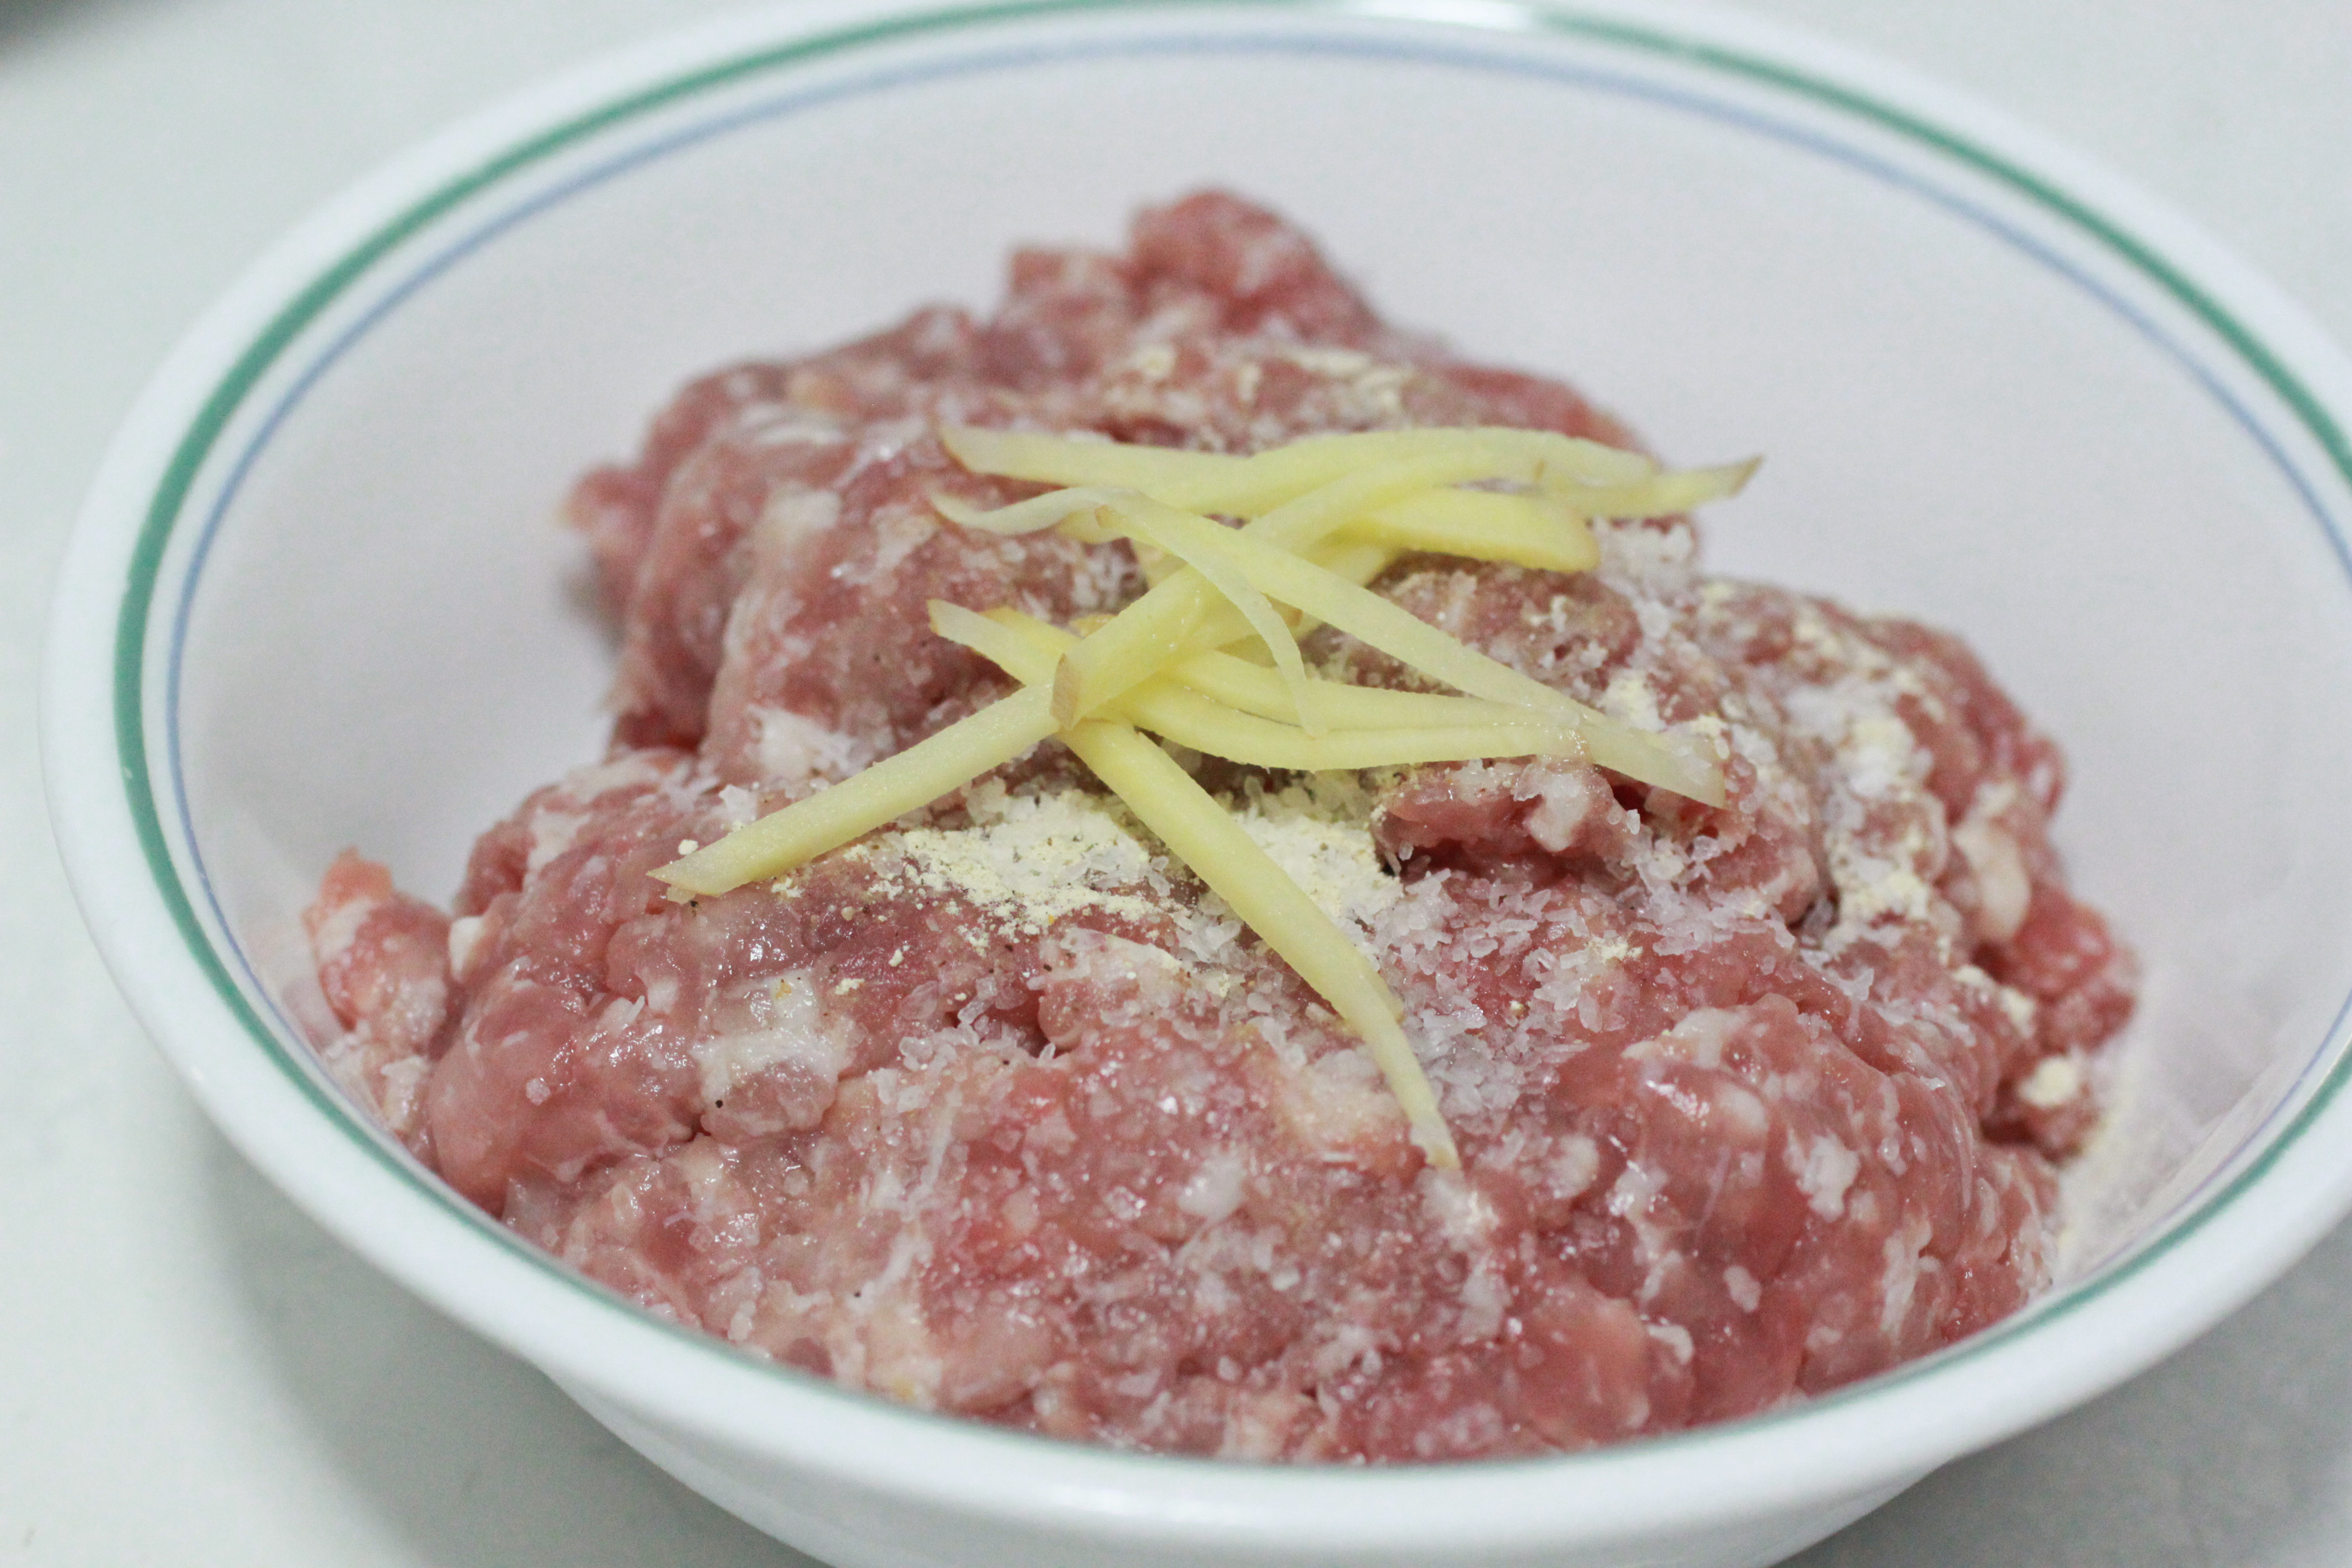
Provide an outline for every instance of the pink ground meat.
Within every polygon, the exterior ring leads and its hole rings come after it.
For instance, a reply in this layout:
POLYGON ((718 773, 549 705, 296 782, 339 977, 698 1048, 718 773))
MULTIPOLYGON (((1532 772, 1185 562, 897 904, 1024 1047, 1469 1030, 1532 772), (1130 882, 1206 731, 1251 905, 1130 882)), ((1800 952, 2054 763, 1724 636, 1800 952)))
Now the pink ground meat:
MULTIPOLYGON (((1307 784, 1216 763, 1202 774, 1371 953, 1394 984, 1465 1168, 1430 1169, 1362 1047, 1195 879, 1102 798, 1057 745, 776 884, 677 905, 646 873, 678 852, 929 734, 1009 689, 986 665, 928 632, 928 598, 1068 618, 1117 608, 1140 588, 1126 548, 990 537, 945 524, 927 502, 934 487, 992 504, 1034 489, 965 475, 936 439, 947 421, 1030 426, 1241 452, 1317 431, 1439 424, 1522 424, 1630 445, 1624 430, 1559 384, 1470 364, 1384 327, 1294 229, 1215 194, 1144 214, 1127 253, 1023 252, 994 318, 938 309, 832 353, 721 372, 680 394, 635 463, 590 474, 571 501, 625 635, 612 754, 534 795, 478 843, 451 918, 395 891, 383 869, 347 854, 309 916, 324 992, 347 1032, 321 1047, 341 1078, 457 1191, 631 1300, 782 1363, 909 1402, 1048 1434, 1154 1449, 1259 1458, 1426 1460, 1572 1448, 1763 1410, 1941 1347, 2011 1312, 2048 1279, 2055 1166, 2096 1121, 2082 1064, 2131 1011, 2130 958, 2067 889, 2047 832, 2062 762, 1955 638, 1778 590, 1701 576, 1688 521, 1604 527, 1602 568, 1576 577, 1422 557, 1401 562, 1377 586, 1465 641, 1619 716, 1727 742, 1729 805, 1712 810, 1563 759, 1449 764, 1307 784)), ((1329 672, 1373 684, 1407 679, 1384 658, 1327 631, 1307 650, 1329 672)))

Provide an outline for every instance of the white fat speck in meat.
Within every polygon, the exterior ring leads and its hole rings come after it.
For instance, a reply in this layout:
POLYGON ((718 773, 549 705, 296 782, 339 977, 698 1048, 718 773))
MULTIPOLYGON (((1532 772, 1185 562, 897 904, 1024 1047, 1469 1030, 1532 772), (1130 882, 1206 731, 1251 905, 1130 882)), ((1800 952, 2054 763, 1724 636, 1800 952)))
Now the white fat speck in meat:
POLYGON ((1727 1293, 1740 1310, 1748 1313, 1756 1312, 1761 1301, 1760 1283, 1745 1267, 1735 1264, 1726 1267, 1723 1277, 1727 1293))
POLYGON ((2081 1064, 2069 1057, 2044 1058, 2018 1087, 2020 1100, 2038 1110, 2050 1110, 2073 1102, 2084 1094, 2088 1083, 2081 1064))
POLYGON ((1813 1212, 1825 1221, 1834 1221, 1844 1215, 1846 1194, 1862 1167, 1860 1156, 1835 1138, 1822 1134, 1801 1143, 1792 1134, 1783 1155, 1813 1212))
POLYGON ((549 809, 534 814, 530 823, 530 844, 525 868, 527 876, 534 876, 572 847, 581 828, 591 817, 588 812, 549 809))
POLYGON ((464 976, 468 971, 484 932, 484 919, 479 916, 464 916, 451 921, 447 941, 448 965, 453 975, 464 976))
POLYGON ((747 983, 730 1000, 729 1012, 741 1026, 698 1040, 693 1047, 704 1099, 714 1103, 724 1100, 737 1085, 771 1068, 784 1064, 803 1070, 820 1082, 836 1081, 850 1059, 853 1044, 842 1022, 824 1007, 806 972, 787 972, 747 983))
POLYGON ((1240 1206, 1248 1175, 1246 1157, 1234 1151, 1224 1151, 1208 1155, 1174 1199, 1178 1207, 1213 1224, 1225 1219, 1240 1206))

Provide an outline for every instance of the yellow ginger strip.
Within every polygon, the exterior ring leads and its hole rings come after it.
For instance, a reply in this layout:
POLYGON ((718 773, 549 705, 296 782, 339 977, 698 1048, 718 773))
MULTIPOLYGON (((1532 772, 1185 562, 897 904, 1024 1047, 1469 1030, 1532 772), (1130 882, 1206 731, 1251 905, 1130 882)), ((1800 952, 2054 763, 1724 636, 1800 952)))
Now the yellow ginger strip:
MULTIPOLYGON (((1049 680, 1057 659, 1067 650, 1073 634, 1009 607, 980 615, 942 601, 929 602, 930 623, 937 633, 981 652, 1025 686, 1034 688, 1049 680)), ((1389 1009, 1398 1017, 1403 1016, 1403 1005, 1374 971, 1373 981, 1389 1009)), ((1129 727, 1123 716, 1113 722, 1129 727)))
MULTIPOLYGON (((1545 459, 1580 458, 1591 468, 1634 474, 1654 471, 1645 458, 1544 432, 1484 430, 1381 432, 1377 437, 1314 437, 1249 458, 1217 458, 1218 463, 1253 463, 1305 449, 1354 454, 1357 461, 1393 447, 1412 455, 1342 472, 1340 478, 1280 503, 1256 519, 1244 531, 1289 550, 1305 550, 1360 516, 1429 490, 1463 481, 1500 478, 1528 482, 1543 474, 1545 459)), ((1056 715, 1066 725, 1086 710, 1065 706, 1065 690, 1104 691, 1104 701, 1182 648, 1184 628, 1213 603, 1202 577, 1179 573, 1154 584, 1104 635, 1073 654, 1078 668, 1057 679, 1056 715)), ((1037 468, 1004 459, 1001 447, 1040 448, 1045 454, 1160 453, 1162 449, 970 429, 942 432, 950 452, 976 470, 1026 478, 1037 468)), ((1081 510, 1066 495, 1035 498, 986 513, 939 494, 931 498, 946 516, 975 526, 1007 531, 1028 531, 1071 520, 1081 510)), ((1217 646, 1232 638, 1219 636, 1200 646, 1217 646)), ((1093 503, 1100 489, 1080 487, 1093 503)), ((1185 458, 1217 455, 1171 454, 1185 458)))
MULTIPOLYGON (((1303 557, 1339 577, 1360 585, 1370 583, 1393 563, 1401 552, 1391 546, 1344 539, 1308 549, 1303 557)), ((1213 599, 1194 622, 1184 647, 1192 650, 1241 648, 1245 658, 1251 650, 1262 650, 1255 636, 1232 605, 1213 599)), ((1322 623, 1277 604, 1276 610, 1295 626, 1295 637, 1305 637, 1322 623)), ((1084 617, 1076 625, 1082 635, 1091 635, 1116 618, 1108 614, 1084 617)), ((1350 688, 1337 683, 1319 682, 1316 700, 1328 703, 1350 688)), ((1147 578, 1154 585, 1167 574, 1184 570, 1183 563, 1151 551, 1166 565, 1161 579, 1147 578)), ((1286 694, 1269 716, 1283 717, 1291 712, 1286 694)))
POLYGON ((686 894, 711 896, 783 872, 929 804, 1022 754, 1055 733, 1056 728, 1044 688, 1032 687, 1000 700, 852 777, 768 815, 651 873, 686 894))
MULTIPOLYGON (((1168 659, 1196 646, 1188 636, 1194 622, 1216 602, 1206 580, 1188 571, 1171 577, 1120 611, 1112 623, 1066 656, 1055 679, 1055 715, 1066 726, 1150 675, 1168 659)), ((1276 507, 1238 531, 1285 552, 1303 551, 1325 539, 1358 516, 1436 486, 1497 476, 1486 452, 1465 447, 1368 468, 1276 507)), ((1198 646, 1218 646, 1229 637, 1198 646)))
MULTIPOLYGON (((1058 500, 1047 495, 986 512, 939 496, 941 512, 969 526, 1017 533, 1065 523, 1110 487, 1133 489, 1181 510, 1255 517, 1368 466, 1420 456, 1485 454, 1494 458, 1492 478, 1535 483, 1535 496, 1435 489, 1390 503, 1354 521, 1350 533, 1400 550, 1429 550, 1563 572, 1591 569, 1600 553, 1582 519, 1665 516, 1738 492, 1760 460, 1661 473, 1647 458, 1553 433, 1471 426, 1312 437, 1249 458, 1014 432, 953 427, 941 433, 949 450, 974 471, 1079 487, 1058 500)), ((1147 580, 1155 585, 1168 574, 1147 563, 1147 580)))
MULTIPOLYGON (((1048 697, 1041 690, 1025 690, 981 711, 848 779, 769 815, 652 873, 687 895, 715 896, 755 880, 777 875, 916 810, 1023 753, 1055 732, 1048 697)), ((1349 575, 1369 581, 1390 557, 1378 548, 1359 545, 1326 552, 1349 575)), ((1248 628, 1227 605, 1219 606, 1232 620, 1226 642, 1249 635, 1248 628)), ((1353 689, 1338 686, 1333 695, 1353 689)))
POLYGON ((1704 468, 1664 472, 1631 483, 1600 486, 1573 485, 1548 486, 1544 493, 1573 512, 1588 518, 1654 518, 1686 511, 1699 505, 1738 493, 1761 464, 1760 457, 1704 468))
POLYGON ((1263 644, 1290 694, 1284 713, 1312 734, 1321 734, 1328 727, 1316 710, 1295 635, 1275 606, 1214 550, 1202 550, 1197 530, 1219 527, 1200 514, 1178 511, 1137 492, 1094 487, 1082 487, 1055 491, 992 510, 983 510, 946 493, 933 492, 929 498, 936 510, 961 525, 1013 536, 1057 526, 1086 542, 1101 543, 1122 538, 1133 542, 1149 583, 1155 585, 1187 564, 1202 574, 1263 644), (1127 521, 1121 528, 1108 528, 1094 520, 1106 505, 1123 504, 1127 521))
MULTIPOLYGON (((945 601, 929 601, 929 621, 936 632, 990 658, 1029 689, 1035 689, 1050 679, 1056 660, 1068 646, 1072 634, 1016 611, 1002 610, 981 615, 945 601)), ((1397 1018, 1404 1016, 1402 1004, 1364 960, 1383 1005, 1397 1018)), ((1213 807, 1216 803, 1185 775, 1186 783, 1213 807)), ((1331 931, 1351 952, 1356 951, 1334 924, 1331 931)), ((1219 883, 1196 864, 1193 868, 1215 888, 1219 883)), ((1276 877, 1288 880, 1269 859, 1265 863, 1276 877)), ((1109 721, 1122 729, 1129 728, 1124 717, 1109 721)), ((1299 897, 1309 909, 1316 909, 1301 891, 1299 897)), ((1318 909, 1318 918, 1329 923, 1318 909)))
POLYGON ((1116 491, 1093 515, 1100 522, 1114 513, 1127 535, 1176 556, 1204 577, 1242 617, 1263 643, 1290 696, 1295 720, 1310 736, 1324 733, 1328 727, 1318 710, 1293 630, 1267 599, 1229 559, 1219 543, 1233 531, 1198 514, 1172 508, 1139 493, 1116 491))
POLYGON ((1600 548, 1587 521, 1547 490, 1532 495, 1446 489, 1431 490, 1374 510, 1347 527, 1341 537, 1382 544, 1399 551, 1425 551, 1563 573, 1588 571, 1600 564, 1600 548))
MULTIPOLYGON (((1469 500, 1464 509, 1453 509, 1448 498, 1482 498, 1484 501, 1539 505, 1549 501, 1549 491, 1532 495, 1449 489, 1457 483, 1479 479, 1523 479, 1535 469, 1529 463, 1503 457, 1490 459, 1473 445, 1344 473, 1331 483, 1289 500, 1260 514, 1244 525, 1244 531, 1297 552, 1395 507, 1407 509, 1395 527, 1411 528, 1417 514, 1425 518, 1450 512, 1460 517, 1482 505, 1481 499, 1469 500)), ((966 515, 956 520, 1000 532, 1030 531, 1058 521, 1066 533, 1096 543, 1116 535, 1089 527, 1086 521, 1086 508, 1110 503, 1124 496, 1146 496, 1158 504, 1198 518, 1223 509, 1181 507, 1140 488, 1085 486, 1046 494, 983 513, 964 509, 966 515), (1065 502, 1055 498, 1085 498, 1065 502)), ((1634 493, 1634 487, 1591 488, 1591 493, 1612 497, 1634 493)), ((1574 508, 1558 508, 1557 515, 1575 518, 1574 508)))
MULTIPOLYGON (((1328 696, 1376 700, 1349 704, 1352 712, 1386 712, 1385 698, 1415 711, 1417 722, 1365 724, 1315 737, 1291 725, 1237 710, 1181 682, 1193 662, 1214 658, 1265 678, 1272 673, 1223 655, 1198 655, 1130 690, 1116 706, 1119 718, 1196 751, 1250 765, 1302 772, 1348 770, 1435 762, 1532 755, 1582 756, 1584 743, 1571 729, 1540 721, 1526 710, 1462 699, 1319 683, 1328 696), (1444 704, 1451 710, 1438 721, 1429 704, 1444 704)), ((930 604, 930 623, 937 633, 1011 668, 1007 630, 1024 637, 1045 656, 1056 658, 1076 639, 1070 634, 1010 609, 980 616, 939 600, 930 604)), ((1264 696, 1268 687, 1281 701, 1280 682, 1268 679, 1254 693, 1264 696)))
POLYGON ((1119 492, 1109 487, 1077 487, 1054 490, 999 508, 982 509, 942 490, 933 489, 927 497, 935 510, 958 525, 1013 536, 1045 531, 1105 503, 1119 492))
MULTIPOLYGON (((1476 698, 1360 686, 1339 682, 1318 682, 1317 697, 1334 726, 1385 730, 1529 724, 1538 721, 1526 707, 1476 698)), ((1286 712, 1286 694, 1266 668, 1220 649, 1190 655, 1168 667, 1164 676, 1218 702, 1247 713, 1280 720, 1286 712)))
MULTIPOLYGON (((1541 436, 1545 433, 1484 430, 1380 433, 1454 437, 1453 444, 1433 438, 1428 458, 1403 459, 1361 470, 1276 507, 1239 531, 1239 535, 1294 552, 1306 551, 1365 514, 1447 485, 1486 477, 1530 481, 1543 473, 1504 441, 1488 446, 1466 437, 1541 436)), ((1216 625, 1204 583, 1179 573, 1129 606, 1097 637, 1090 637, 1066 658, 1055 681, 1055 713, 1066 725, 1151 673, 1166 660, 1193 647, 1222 646, 1234 636, 1186 634, 1182 626, 1206 615, 1216 625)), ((1389 546, 1364 541, 1349 563, 1369 569, 1336 574, 1369 582, 1394 555, 1380 556, 1389 546)), ((1711 804, 1720 804, 1719 784, 1709 784, 1713 765, 1702 763, 1698 791, 1677 790, 1711 804)), ((1720 484, 1720 475, 1736 474, 1743 481, 1753 463, 1706 472, 1706 484, 1720 484)), ((1259 456, 1270 458, 1322 441, 1358 441, 1357 437, 1313 438, 1259 456)), ((1630 758, 1662 747, 1646 740, 1618 750, 1630 758)), ((1635 776, 1675 789, 1669 779, 1635 768, 1635 776)), ((1300 623, 1297 636, 1313 629, 1311 621, 1300 623)), ((1312 617, 1310 606, 1294 606, 1312 617)), ((1689 770, 1668 768, 1676 776, 1689 770)))
MULTIPOLYGON (((1441 488, 1425 491, 1370 512, 1343 527, 1342 537, 1384 544, 1396 552, 1426 551, 1568 573, 1591 569, 1600 562, 1599 549, 1586 517, 1614 514, 1570 508, 1550 492, 1526 494, 1441 488)), ((1055 529, 1085 542, 1099 543, 1125 535, 1089 525, 1088 513, 1125 494, 1148 495, 1098 485, 1053 490, 1001 507, 984 510, 945 491, 933 489, 928 497, 937 512, 961 526, 1013 537, 1055 529)), ((1177 569, 1173 564, 1156 572, 1152 568, 1171 553, 1164 546, 1139 541, 1136 551, 1152 584, 1177 569)), ((1637 493, 1642 487, 1579 489, 1575 494, 1617 501, 1637 493)))
POLYGON ((1441 762, 1542 755, 1582 757, 1587 751, 1580 736, 1562 725, 1542 723, 1528 713, 1520 722, 1391 728, 1338 729, 1317 737, 1291 725, 1237 711, 1185 687, 1158 677, 1129 690, 1114 708, 1128 721, 1191 749, 1256 767, 1304 772, 1349 770, 1441 762))
POLYGON ((1217 802, 1156 744, 1123 723, 1090 721, 1066 733, 1066 742, 1162 843, 1197 874, 1360 1035, 1407 1118, 1413 1140, 1437 1169, 1460 1169, 1459 1156, 1434 1095, 1399 1020, 1397 1001, 1369 960, 1217 802))
MULTIPOLYGON (((1400 1024, 1403 1005, 1362 952, 1208 793, 1155 744, 1121 721, 1091 721, 1066 732, 1063 739, 1174 856, 1195 872, 1360 1035, 1407 1118, 1414 1142, 1438 1169, 1459 1169, 1459 1156, 1431 1088, 1400 1024)), ((996 661, 1017 679, 1039 684, 1052 677, 1060 633, 1034 620, 1020 627, 936 601, 930 609, 935 627, 996 661)))
POLYGON ((1138 566, 1147 588, 1152 587, 1182 571, 1184 563, 1154 547, 1139 544, 1134 547, 1138 566))
MULTIPOLYGON (((1761 460, 1750 459, 1739 463, 1654 474, 1632 482, 1600 486, 1547 481, 1530 494, 1436 488, 1377 509, 1344 526, 1345 537, 1386 544, 1394 549, 1425 551, 1567 573, 1590 570, 1601 561, 1587 519, 1665 517, 1739 492, 1761 460)), ((1080 485, 992 510, 979 509, 940 491, 930 496, 937 510, 961 525, 1017 535, 1058 525, 1077 536, 1099 542, 1099 535, 1083 528, 1083 514, 1118 493, 1110 487, 1080 485)))
MULTIPOLYGON (((1598 563, 1599 552, 1584 520, 1594 518, 1637 518, 1672 515, 1738 492, 1760 465, 1760 458, 1696 469, 1661 472, 1623 483, 1596 486, 1546 479, 1528 492, 1435 489, 1370 512, 1351 525, 1363 537, 1396 539, 1402 546, 1567 571, 1585 570, 1598 563), (1520 554, 1522 549, 1541 556, 1583 558, 1578 565, 1560 565, 1520 554)), ((944 491, 933 490, 929 497, 937 510, 960 525, 1018 536, 1059 525, 1068 529, 1078 515, 1128 489, 1173 505, 1153 490, 1139 487, 1077 485, 989 510, 980 508, 944 491)))
MULTIPOLYGON (((1542 722, 1523 706, 1468 697, 1318 681, 1317 699, 1335 724, 1350 729, 1405 729, 1542 722)), ((1291 710, 1287 690, 1268 666, 1246 656, 1219 648, 1192 652, 1171 662, 1156 679, 1185 686, 1240 712, 1282 721, 1291 710)), ((1008 606, 985 612, 985 617, 1065 652, 1072 639, 1091 635, 1111 620, 1110 615, 1081 616, 1066 632, 1008 606)), ((934 601, 933 628, 952 640, 964 640, 940 627, 934 601)), ((1249 638, 1246 649, 1257 652, 1255 638, 1249 638)))
POLYGON ((1111 486, 1137 489, 1184 510, 1251 518, 1369 467, 1449 453, 1475 453, 1493 467, 1474 478, 1549 479, 1598 487, 1633 483, 1656 472, 1655 463, 1639 454, 1559 433, 1498 426, 1412 429, 1314 436, 1247 457, 1131 445, 1036 433, 966 427, 943 427, 940 437, 950 454, 971 471, 1056 485, 1111 486))
POLYGON ((1009 607, 983 613, 936 598, 928 602, 929 623, 936 635, 982 655, 1031 690, 1050 682, 1054 665, 1072 634, 1009 607))
MULTIPOLYGON (((1303 557, 1331 574, 1359 585, 1367 584, 1392 564, 1402 552, 1387 545, 1342 538, 1305 551, 1303 557)), ((1187 651, 1231 647, 1236 644, 1256 648, 1256 637, 1231 605, 1213 599, 1196 619, 1181 647, 1187 651)), ((1303 639, 1323 623, 1277 603, 1276 608, 1294 627, 1294 635, 1303 639)), ((1103 616, 1093 629, 1098 630, 1116 617, 1103 616)), ((1318 701, 1330 694, 1318 691, 1318 701)))
MULTIPOLYGON (((1305 552, 1303 557, 1334 576, 1360 586, 1370 584, 1397 560, 1398 551, 1374 542, 1344 541, 1328 542, 1305 552)), ((1295 635, 1304 638, 1323 624, 1308 614, 1298 613, 1295 635)), ((1213 645, 1221 648, 1239 639, 1228 637, 1213 645)))
MULTIPOLYGON (((1703 803, 1720 806, 1726 800, 1718 767, 1710 760, 1688 754, 1661 737, 1610 718, 1458 641, 1386 598, 1251 537, 1246 531, 1222 530, 1223 548, 1252 583, 1270 596, 1312 615, 1420 671, 1471 695, 1528 708, 1567 724, 1583 737, 1591 761, 1703 803)), ((1065 658, 1057 673, 1056 711, 1063 710, 1061 684, 1087 647, 1118 631, 1119 616, 1065 658)), ((1069 704, 1082 712, 1102 705, 1081 689, 1069 704)))

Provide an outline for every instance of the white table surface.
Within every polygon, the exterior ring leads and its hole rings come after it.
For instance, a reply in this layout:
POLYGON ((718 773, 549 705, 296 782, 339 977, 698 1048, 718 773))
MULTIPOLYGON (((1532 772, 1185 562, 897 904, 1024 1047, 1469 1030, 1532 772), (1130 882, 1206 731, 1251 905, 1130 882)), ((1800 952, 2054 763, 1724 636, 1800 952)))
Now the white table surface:
MULTIPOLYGON (((530 1568, 536 1564, 806 1564, 653 1471, 528 1369, 440 1319, 344 1251, 267 1187, 199 1117, 118 1000, 79 923, 46 829, 35 742, 35 679, 50 576, 73 510, 117 418, 173 339, 247 259, 305 210, 407 142, 559 65, 724 7, 706 0, 0 0, 0 1563, 530 1568)), ((1811 1568, 2116 1568, 2352 1565, 2352 1226, 2247 1310, 2174 1361, 2067 1419, 1948 1469, 1799 1562, 1811 1568)), ((2352 0, 1745 0, 1744 8, 1843 38, 1931 72, 2076 142, 2194 216, 2352 342, 2352 0)))

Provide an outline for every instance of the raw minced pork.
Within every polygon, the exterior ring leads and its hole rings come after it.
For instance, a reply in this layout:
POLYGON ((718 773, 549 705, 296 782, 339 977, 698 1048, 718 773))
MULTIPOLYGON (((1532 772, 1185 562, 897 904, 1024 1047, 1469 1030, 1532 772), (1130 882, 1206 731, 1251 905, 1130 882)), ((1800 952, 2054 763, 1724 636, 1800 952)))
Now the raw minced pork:
MULTIPOLYGON (((1429 1168, 1368 1057, 1305 986, 1051 744, 932 809, 772 884, 678 905, 646 873, 680 851, 932 732, 1009 689, 989 666, 928 631, 926 600, 1070 618, 1116 608, 1140 587, 1127 549, 961 531, 928 504, 935 486, 990 505, 1034 489, 963 474, 938 445, 940 424, 1014 425, 1243 452, 1316 431, 1419 425, 1519 424, 1630 445, 1625 431, 1559 384, 1468 363, 1381 324, 1295 229, 1234 197, 1205 194, 1141 216, 1127 252, 1024 251, 992 319, 937 308, 846 348, 698 381, 658 417, 637 461, 592 473, 570 501, 624 635, 611 754, 535 794, 478 844, 449 917, 352 854, 331 868, 310 919, 322 985, 345 1030, 323 1052, 395 1133, 463 1194, 617 1293, 778 1362, 919 1405, 1073 1439, 1247 1458, 1430 1460, 1578 1447, 1759 1411, 1932 1352, 2016 1310, 2049 1276, 2054 1165, 2095 1120, 2081 1064, 2131 1008, 2129 960, 2065 885, 2047 832, 2061 761, 1951 636, 1697 571, 1688 521, 1603 527, 1603 565, 1576 577, 1420 556, 1394 566, 1381 591, 1498 658, 1625 719, 1726 742, 1729 805, 1709 810, 1570 760, 1485 762, 1307 781, 1202 764, 1252 832, 1365 944, 1397 991, 1465 1167, 1429 1168)), ((1384 658, 1327 631, 1307 650, 1326 670, 1370 683, 1407 679, 1384 658)))

